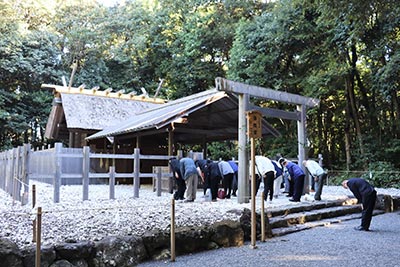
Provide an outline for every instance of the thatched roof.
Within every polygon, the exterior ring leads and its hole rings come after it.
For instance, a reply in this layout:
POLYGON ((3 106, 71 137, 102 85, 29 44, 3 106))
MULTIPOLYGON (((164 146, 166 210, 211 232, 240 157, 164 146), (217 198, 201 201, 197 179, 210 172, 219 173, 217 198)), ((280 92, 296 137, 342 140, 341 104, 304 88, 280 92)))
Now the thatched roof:
POLYGON ((132 94, 123 94, 119 92, 113 93, 109 90, 105 91, 94 90, 90 90, 79 88, 71 88, 59 86, 47 85, 41 87, 53 88, 55 97, 53 102, 53 106, 47 123, 45 135, 48 138, 59 138, 60 132, 64 132, 68 129, 83 131, 99 131, 105 128, 116 124, 133 116, 138 113, 150 108, 157 106, 165 102, 163 100, 131 95, 132 94))

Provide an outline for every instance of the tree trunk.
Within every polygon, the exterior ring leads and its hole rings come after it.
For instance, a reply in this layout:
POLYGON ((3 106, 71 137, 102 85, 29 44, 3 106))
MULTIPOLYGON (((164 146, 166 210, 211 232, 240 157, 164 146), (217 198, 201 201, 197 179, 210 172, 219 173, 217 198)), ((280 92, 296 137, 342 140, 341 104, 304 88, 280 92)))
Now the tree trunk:
POLYGON ((392 112, 394 117, 393 124, 393 131, 394 129, 393 136, 396 138, 400 138, 400 105, 399 100, 397 97, 397 92, 394 90, 391 91, 391 92, 393 107, 392 112))
POLYGON ((356 63, 352 62, 356 59, 356 55, 352 54, 352 57, 349 56, 348 57, 351 67, 351 69, 349 75, 347 75, 346 80, 347 101, 348 101, 350 105, 351 113, 353 120, 359 146, 361 157, 363 157, 365 153, 364 152, 362 134, 359 118, 358 109, 356 101, 355 93, 354 89, 355 85, 355 70, 353 66, 356 63), (354 59, 353 56, 355 57, 354 59))

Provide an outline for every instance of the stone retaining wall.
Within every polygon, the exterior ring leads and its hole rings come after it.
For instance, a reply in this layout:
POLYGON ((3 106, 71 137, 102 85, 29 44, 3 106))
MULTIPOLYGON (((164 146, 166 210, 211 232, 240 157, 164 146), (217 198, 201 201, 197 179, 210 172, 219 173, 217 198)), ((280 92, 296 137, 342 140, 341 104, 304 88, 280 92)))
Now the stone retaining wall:
MULTIPOLYGON (((170 236, 169 232, 150 232, 141 237, 128 236, 126 237, 109 237, 97 242, 87 242, 66 243, 48 247, 42 247, 41 267, 131 267, 136 265, 140 262, 151 259, 166 259, 170 258, 170 236)), ((251 213, 249 209, 244 209, 238 222, 226 220, 214 224, 210 226, 196 227, 181 227, 176 230, 176 254, 179 255, 222 247, 241 246, 246 241, 250 240, 251 224, 251 213)), ((4 238, 0 238, 0 267, 31 267, 35 266, 35 248, 20 250, 16 244, 4 238)), ((400 206, 400 197, 378 196, 376 208, 389 212, 398 210, 400 206)), ((272 235, 268 220, 266 220, 266 235, 271 238, 272 235)), ((258 213, 257 218, 257 235, 260 236, 260 216, 258 213)))

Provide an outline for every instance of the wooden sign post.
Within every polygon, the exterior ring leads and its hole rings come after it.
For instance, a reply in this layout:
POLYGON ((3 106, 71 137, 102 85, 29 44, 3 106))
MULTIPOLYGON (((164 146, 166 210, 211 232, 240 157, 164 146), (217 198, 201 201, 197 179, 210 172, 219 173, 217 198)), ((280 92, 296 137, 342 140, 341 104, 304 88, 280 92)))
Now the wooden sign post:
POLYGON ((256 206, 256 189, 255 166, 255 138, 262 138, 262 131, 261 122, 262 114, 257 111, 247 111, 247 134, 250 138, 251 142, 251 248, 256 249, 256 210, 255 212, 256 206))

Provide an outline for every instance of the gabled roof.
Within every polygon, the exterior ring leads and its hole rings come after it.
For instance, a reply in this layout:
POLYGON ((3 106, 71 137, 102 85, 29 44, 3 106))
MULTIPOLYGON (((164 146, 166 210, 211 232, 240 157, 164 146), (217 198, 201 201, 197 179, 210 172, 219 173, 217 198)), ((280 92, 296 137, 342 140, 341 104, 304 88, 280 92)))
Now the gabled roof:
POLYGON ((159 99, 147 98, 130 94, 124 94, 120 92, 111 92, 111 90, 105 90, 101 91, 96 89, 73 88, 53 85, 42 85, 42 87, 48 88, 52 88, 55 97, 53 103, 52 109, 47 124, 45 134, 46 138, 53 138, 57 139, 67 138, 68 129, 72 129, 82 131, 98 131, 131 117, 140 112, 146 109, 154 107, 164 103, 164 100, 159 99))
MULTIPOLYGON (((86 138, 89 140, 106 137, 130 134, 135 134, 139 135, 148 130, 158 131, 160 133, 168 130, 172 130, 179 136, 174 140, 190 141, 202 139, 211 140, 221 140, 229 138, 237 139, 238 123, 238 101, 235 95, 213 89, 175 100, 137 114, 133 117, 117 125, 109 127, 86 138)), ((265 122, 263 122, 264 133, 271 133, 274 135, 280 135, 270 126, 265 122)))

